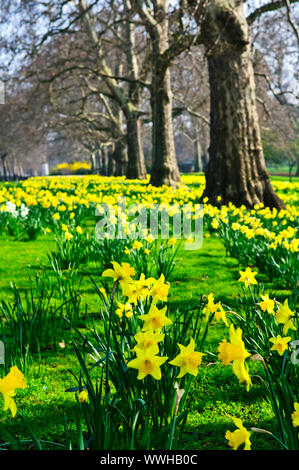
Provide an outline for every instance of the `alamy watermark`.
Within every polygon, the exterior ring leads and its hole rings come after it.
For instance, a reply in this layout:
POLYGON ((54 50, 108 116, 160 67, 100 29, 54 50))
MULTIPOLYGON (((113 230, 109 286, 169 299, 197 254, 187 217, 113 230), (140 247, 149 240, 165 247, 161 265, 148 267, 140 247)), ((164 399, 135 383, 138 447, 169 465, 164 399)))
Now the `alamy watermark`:
POLYGON ((3 341, 0 341, 0 365, 3 364, 5 364, 5 346, 3 341))
POLYGON ((150 233, 153 240, 158 238, 165 239, 185 240, 184 248, 187 250, 199 250, 203 242, 203 206, 200 204, 191 205, 190 203, 183 205, 175 204, 171 205, 163 204, 151 204, 148 206, 141 204, 135 204, 127 206, 127 202, 126 197, 119 197, 117 207, 107 204, 102 204, 96 207, 96 216, 100 218, 96 225, 95 235, 97 239, 129 239, 133 240, 140 239, 146 239, 150 233))
POLYGON ((0 79, 0 105, 3 104, 5 104, 5 90, 4 81, 3 83, 0 79))

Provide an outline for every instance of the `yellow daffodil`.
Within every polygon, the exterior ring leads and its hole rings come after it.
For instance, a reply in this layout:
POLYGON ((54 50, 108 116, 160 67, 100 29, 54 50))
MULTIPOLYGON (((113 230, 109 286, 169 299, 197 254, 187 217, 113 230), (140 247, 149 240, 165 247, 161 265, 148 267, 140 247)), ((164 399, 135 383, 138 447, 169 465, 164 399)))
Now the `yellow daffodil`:
POLYGON ((17 407, 15 402, 13 398, 16 394, 15 390, 19 388, 25 389, 27 385, 24 376, 20 370, 16 366, 10 367, 10 372, 2 379, 0 379, 0 392, 3 396, 4 400, 4 411, 10 409, 13 417, 16 415, 17 407))
POLYGON ((233 324, 231 324, 229 330, 230 342, 227 342, 225 338, 219 345, 218 349, 219 353, 218 357, 224 365, 228 365, 231 361, 233 366, 233 371, 239 380, 239 384, 245 381, 247 392, 252 384, 248 371, 248 368, 245 363, 246 358, 250 356, 250 353, 246 350, 245 345, 242 339, 242 330, 239 328, 235 329, 233 324))
POLYGON ((277 353, 282 356, 287 349, 289 348, 288 344, 291 340, 291 337, 282 337, 279 335, 276 337, 270 338, 269 341, 273 343, 273 345, 270 349, 270 350, 279 352, 277 353))
POLYGON ((152 243, 154 239, 154 238, 150 233, 149 236, 148 234, 146 238, 145 238, 148 243, 152 243))
POLYGON ((137 344, 134 349, 141 349, 141 350, 150 348, 151 347, 156 347, 156 354, 158 353, 159 349, 158 343, 162 341, 164 339, 165 335, 158 332, 154 332, 153 330, 148 330, 144 332, 141 331, 137 333, 134 337, 135 340, 137 344))
POLYGON ((244 445, 244 450, 251 450, 251 445, 250 438, 251 432, 246 429, 243 425, 241 419, 232 417, 231 418, 237 428, 234 432, 228 431, 226 431, 225 437, 228 441, 228 445, 234 449, 232 450, 237 450, 243 443, 244 445))
POLYGON ((215 313, 215 319, 218 321, 222 320, 226 326, 228 326, 227 317, 226 319, 226 314, 220 302, 216 305, 218 305, 218 308, 215 313))
POLYGON ((161 371, 160 366, 169 358, 165 357, 160 357, 156 355, 157 350, 155 345, 145 349, 135 349, 137 357, 129 362, 127 365, 129 368, 133 368, 138 370, 138 374, 137 379, 141 380, 148 375, 151 375, 154 379, 159 380, 161 379, 161 371))
POLYGON ((78 396, 79 401, 82 403, 86 402, 88 399, 88 392, 84 390, 80 392, 78 396))
POLYGON ((240 274, 241 276, 238 281, 240 282, 244 282, 245 286, 247 287, 252 284, 257 284, 255 277, 257 273, 258 272, 253 272, 250 267, 247 267, 245 271, 240 271, 240 274))
POLYGON ((299 426, 299 403, 295 402, 294 405, 294 411, 291 416, 292 416, 292 420, 294 428, 299 426))
POLYGON ((129 283, 131 284, 126 284, 123 288, 123 295, 128 297, 128 301, 131 303, 137 303, 138 299, 142 300, 146 299, 150 292, 150 288, 152 284, 152 278, 146 279, 144 274, 142 273, 140 276, 139 280, 133 280, 129 283))
POLYGON ((182 378, 185 374, 189 373, 197 377, 198 371, 198 367, 202 362, 202 358, 204 354, 195 350, 195 343, 192 337, 188 346, 184 346, 178 343, 180 350, 180 354, 175 357, 176 358, 168 363, 181 368, 177 378, 182 378))
POLYGON ((73 235, 67 231, 65 233, 65 239, 67 240, 71 240, 73 237, 73 235))
POLYGON ((151 306, 148 314, 142 315, 138 317, 145 322, 144 323, 142 330, 145 331, 150 330, 159 331, 165 326, 172 324, 172 321, 168 318, 166 316, 167 306, 160 310, 157 308, 155 304, 151 304, 151 306))
POLYGON ((131 318, 133 315, 133 309, 131 304, 129 303, 123 304, 119 302, 118 303, 118 309, 116 309, 115 313, 121 318, 124 316, 128 317, 126 318, 131 318))
POLYGON ((220 343, 218 349, 219 353, 218 357, 224 365, 228 365, 231 362, 235 360, 244 360, 251 355, 245 348, 244 343, 242 339, 242 330, 239 328, 235 329, 233 324, 231 324, 229 329, 230 343, 225 339, 220 343))
POLYGON ((259 304, 262 310, 263 311, 265 312, 266 311, 271 314, 274 314, 274 306, 275 304, 273 300, 271 299, 269 299, 269 295, 267 294, 265 295, 261 295, 262 300, 259 304))
POLYGON ((120 264, 114 261, 112 261, 113 269, 109 269, 105 270, 102 274, 102 277, 112 277, 114 281, 114 282, 119 281, 121 286, 124 287, 129 283, 133 281, 131 277, 131 276, 135 274, 135 272, 134 268, 129 265, 130 264, 123 262, 120 266, 120 264))
POLYGON ((283 334, 286 335, 289 329, 293 330, 297 330, 292 321, 291 317, 294 316, 294 312, 290 310, 289 306, 288 305, 288 299, 286 299, 284 303, 285 304, 279 304, 279 308, 276 312, 275 318, 277 322, 277 323, 282 324, 284 325, 283 330, 283 334))
POLYGON ((215 304, 214 301, 214 297, 213 293, 210 293, 208 296, 208 301, 206 305, 203 309, 203 312, 206 316, 206 321, 208 321, 210 313, 215 313, 215 312, 218 308, 218 304, 215 304))
POLYGON ((161 274, 160 278, 157 280, 153 278, 150 278, 152 282, 153 285, 150 291, 149 295, 151 295, 154 303, 158 301, 158 300, 165 301, 167 300, 169 290, 170 286, 168 283, 165 283, 165 278, 163 274, 161 274))
POLYGON ((142 247, 143 246, 142 243, 137 240, 135 240, 132 247, 134 251, 135 250, 139 251, 142 247))
POLYGON ((205 320, 208 321, 211 313, 214 314, 217 321, 221 320, 226 324, 224 325, 228 326, 226 315, 220 302, 216 303, 214 301, 214 297, 212 292, 208 296, 208 302, 204 308, 203 307, 203 312, 206 316, 205 320))

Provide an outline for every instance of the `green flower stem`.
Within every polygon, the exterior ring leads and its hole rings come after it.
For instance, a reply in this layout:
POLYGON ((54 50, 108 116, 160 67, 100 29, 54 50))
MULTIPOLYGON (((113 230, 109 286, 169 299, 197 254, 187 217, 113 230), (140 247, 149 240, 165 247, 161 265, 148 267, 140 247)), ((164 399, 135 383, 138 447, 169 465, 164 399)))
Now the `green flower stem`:
POLYGON ((108 396, 110 392, 109 379, 109 368, 110 354, 111 334, 112 317, 113 309, 113 305, 114 297, 117 287, 118 282, 116 280, 113 285, 110 302, 109 318, 108 329, 107 345, 106 358, 106 382, 105 387, 106 393, 106 397, 108 396))

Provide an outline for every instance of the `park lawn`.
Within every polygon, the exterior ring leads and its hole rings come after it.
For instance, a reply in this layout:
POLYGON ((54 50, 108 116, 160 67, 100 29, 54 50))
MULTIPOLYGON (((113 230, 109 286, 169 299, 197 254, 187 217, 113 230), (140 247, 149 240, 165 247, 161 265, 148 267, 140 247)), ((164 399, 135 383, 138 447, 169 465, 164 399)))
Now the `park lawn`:
MULTIPOLYGON (((270 404, 266 401, 261 381, 254 374, 259 372, 259 364, 251 362, 250 367, 254 387, 248 392, 239 384, 230 367, 221 365, 217 359, 217 346, 224 337, 228 337, 225 325, 214 322, 210 328, 205 348, 207 355, 193 386, 190 398, 190 410, 186 438, 182 446, 197 449, 228 449, 225 433, 227 429, 233 430, 234 426, 229 416, 237 416, 244 420, 244 425, 276 430, 270 404)), ((38 437, 42 440, 65 444, 65 425, 67 421, 74 448, 76 445, 75 420, 74 412, 76 403, 74 393, 64 391, 77 385, 73 373, 79 376, 79 366, 72 347, 72 340, 78 339, 75 333, 63 348, 42 351, 35 372, 31 370, 28 389, 18 391, 16 400, 19 412, 13 420, 8 413, 0 410, 0 423, 5 423, 12 434, 24 438, 30 438, 19 415, 25 417, 38 437)), ((221 300, 224 305, 236 306, 236 299, 241 286, 238 284, 239 272, 245 266, 239 266, 237 260, 227 255, 220 239, 216 236, 204 237, 203 247, 197 252, 182 250, 178 252, 175 269, 172 275, 169 302, 173 312, 177 307, 183 310, 196 307, 202 296, 213 292, 216 301, 221 300)), ((35 241, 24 242, 1 238, 0 249, 0 300, 11 296, 10 282, 14 282, 24 294, 30 287, 29 273, 32 280, 41 267, 49 269, 47 254, 55 242, 51 235, 41 236, 35 241)), ((83 277, 81 287, 83 291, 82 313, 79 327, 83 333, 87 333, 97 321, 100 305, 89 276, 99 283, 101 276, 97 266, 91 264, 81 270, 83 277)), ((253 434, 252 441, 254 449, 277 449, 276 441, 263 434, 253 434)), ((258 275, 257 279, 265 284, 271 291, 275 290, 279 299, 285 298, 289 293, 279 290, 279 286, 271 284, 264 275, 258 275)), ((6 441, 5 436, 0 434, 0 442, 6 441)), ((54 448, 51 444, 44 443, 45 448, 54 448)), ((57 343, 61 342, 65 338, 58 338, 57 343)))

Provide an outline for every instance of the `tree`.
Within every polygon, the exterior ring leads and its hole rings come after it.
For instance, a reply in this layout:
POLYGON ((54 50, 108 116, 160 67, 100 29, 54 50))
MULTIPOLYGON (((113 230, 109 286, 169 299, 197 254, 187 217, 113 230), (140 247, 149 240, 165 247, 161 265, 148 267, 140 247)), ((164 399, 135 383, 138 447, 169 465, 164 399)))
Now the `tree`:
MULTIPOLYGON (((255 85, 251 54, 251 47, 248 21, 245 16, 243 2, 238 0, 228 1, 213 0, 206 3, 204 17, 195 17, 201 29, 201 38, 204 45, 208 64, 210 88, 211 113, 209 160, 206 172, 206 187, 204 196, 207 196, 212 204, 225 204, 231 201, 237 205, 245 204, 249 208, 261 202, 270 207, 283 208, 284 204, 275 193, 271 185, 265 164, 262 147, 256 105, 255 85)), ((251 15, 251 21, 267 10, 264 6, 263 10, 256 10, 251 15)), ((275 3, 277 8, 282 5, 282 2, 272 2, 269 8, 275 3)), ((188 4, 193 6, 192 0, 188 4)))

